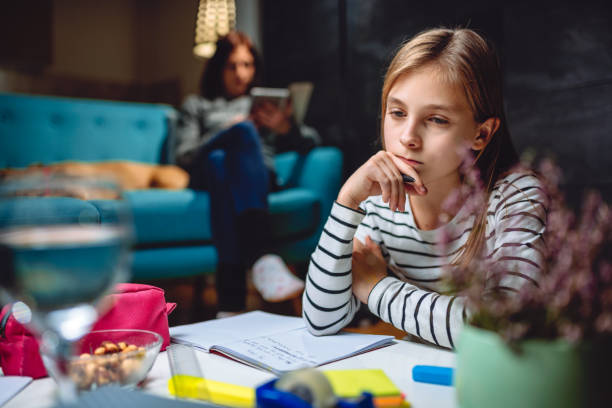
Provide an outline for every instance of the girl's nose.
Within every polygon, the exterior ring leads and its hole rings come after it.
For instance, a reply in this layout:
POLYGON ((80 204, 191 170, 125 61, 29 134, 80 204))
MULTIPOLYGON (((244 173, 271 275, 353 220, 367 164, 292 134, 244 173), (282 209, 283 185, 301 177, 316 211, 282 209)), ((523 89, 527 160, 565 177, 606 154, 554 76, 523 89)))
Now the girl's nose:
POLYGON ((421 147, 421 139, 418 134, 416 127, 412 124, 408 123, 404 129, 403 128, 400 136, 400 140, 401 144, 408 148, 417 149, 421 147))

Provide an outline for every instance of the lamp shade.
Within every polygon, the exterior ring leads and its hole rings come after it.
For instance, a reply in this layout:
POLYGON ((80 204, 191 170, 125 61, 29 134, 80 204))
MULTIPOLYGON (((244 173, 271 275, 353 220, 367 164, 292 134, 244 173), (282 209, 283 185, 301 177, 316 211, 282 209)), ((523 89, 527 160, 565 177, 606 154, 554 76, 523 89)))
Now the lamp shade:
POLYGON ((236 14, 235 0, 200 0, 197 13, 195 32, 195 38, 193 50, 194 55, 201 58, 210 58, 216 50, 216 42, 218 38, 226 35, 235 28, 236 14))

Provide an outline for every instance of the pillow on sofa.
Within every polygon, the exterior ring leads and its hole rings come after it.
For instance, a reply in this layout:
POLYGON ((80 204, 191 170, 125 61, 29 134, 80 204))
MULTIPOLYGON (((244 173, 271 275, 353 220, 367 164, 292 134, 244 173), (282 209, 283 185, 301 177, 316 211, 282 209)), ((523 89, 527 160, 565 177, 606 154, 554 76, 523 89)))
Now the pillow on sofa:
MULTIPOLYGON (((189 175, 182 169, 173 165, 159 165, 126 161, 106 161, 96 162, 66 161, 46 165, 40 164, 34 164, 24 168, 18 168, 0 169, 0 178, 15 177, 31 174, 38 172, 66 174, 72 176, 109 177, 117 181, 123 190, 128 190, 152 188, 181 189, 188 187, 189 175)), ((80 195, 79 191, 57 191, 46 195, 67 196, 85 199, 101 199, 118 198, 105 195, 93 196, 86 196, 80 195)), ((26 195, 39 195, 34 192, 26 195)))

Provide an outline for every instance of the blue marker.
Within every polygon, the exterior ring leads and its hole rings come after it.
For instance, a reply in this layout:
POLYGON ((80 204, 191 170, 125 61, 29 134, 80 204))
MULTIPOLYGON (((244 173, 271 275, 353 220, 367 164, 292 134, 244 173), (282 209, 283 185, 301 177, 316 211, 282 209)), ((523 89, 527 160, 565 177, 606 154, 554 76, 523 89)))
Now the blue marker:
POLYGON ((413 380, 417 382, 421 382, 440 385, 451 386, 453 383, 453 376, 454 370, 450 367, 419 365, 413 366, 412 372, 413 380))

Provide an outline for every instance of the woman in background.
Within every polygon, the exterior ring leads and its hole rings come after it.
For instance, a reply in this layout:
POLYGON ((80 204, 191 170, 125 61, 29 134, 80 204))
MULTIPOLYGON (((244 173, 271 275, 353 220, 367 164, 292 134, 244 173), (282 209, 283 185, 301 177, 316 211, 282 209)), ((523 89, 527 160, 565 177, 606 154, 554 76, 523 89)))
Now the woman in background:
POLYGON ((261 62, 257 51, 248 37, 241 32, 233 32, 218 40, 216 51, 205 67, 201 81, 201 94, 188 96, 183 105, 174 149, 176 162, 190 173, 191 187, 208 191, 211 199, 211 223, 213 240, 218 253, 218 266, 216 276, 219 317, 225 316, 245 310, 246 286, 246 270, 252 268, 254 285, 267 301, 280 301, 299 295, 304 283, 290 272, 280 257, 268 253, 270 243, 267 204, 267 193, 278 188, 274 167, 274 154, 292 149, 304 154, 318 142, 318 135, 313 129, 295 124, 290 103, 283 110, 271 103, 265 103, 252 107, 249 91, 260 80, 261 62))

